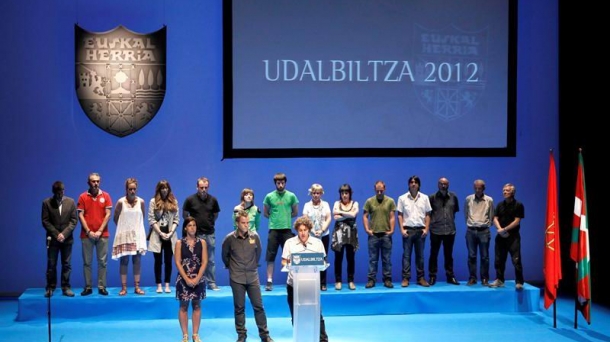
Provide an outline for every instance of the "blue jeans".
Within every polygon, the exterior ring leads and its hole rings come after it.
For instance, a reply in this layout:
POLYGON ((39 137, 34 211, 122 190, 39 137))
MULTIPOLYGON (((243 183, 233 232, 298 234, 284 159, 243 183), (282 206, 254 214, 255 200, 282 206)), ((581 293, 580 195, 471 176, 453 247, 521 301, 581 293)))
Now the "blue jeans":
POLYGON ((383 234, 377 234, 381 236, 373 235, 368 237, 369 267, 368 276, 368 280, 375 282, 378 268, 378 261, 380 252, 381 252, 383 281, 388 280, 392 281, 391 268, 392 270, 391 259, 392 242, 391 235, 383 234))
POLYGON ((468 250, 468 257, 469 279, 477 279, 476 272, 477 274, 477 248, 481 259, 480 274, 481 280, 485 279, 489 280, 489 256, 490 238, 491 234, 488 228, 480 230, 468 228, 466 234, 466 242, 468 250))
POLYGON ((202 234, 197 236, 205 241, 207 246, 208 260, 207 266, 204 273, 204 278, 207 284, 208 288, 216 286, 215 275, 215 234, 202 234))
POLYGON ((407 228, 408 236, 403 238, 402 278, 409 280, 411 276, 411 257, 413 249, 415 245, 416 267, 417 280, 424 278, 424 257, 425 237, 422 237, 423 229, 419 229, 407 228))

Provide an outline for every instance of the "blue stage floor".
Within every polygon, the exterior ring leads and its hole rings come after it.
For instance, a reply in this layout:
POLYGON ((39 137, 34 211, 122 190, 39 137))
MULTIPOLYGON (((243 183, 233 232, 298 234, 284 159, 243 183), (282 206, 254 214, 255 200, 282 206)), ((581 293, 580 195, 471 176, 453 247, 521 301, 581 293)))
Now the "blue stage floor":
MULTIPOLYGON (((322 300, 329 340, 335 342, 408 341, 444 342, 451 341, 557 341, 610 341, 610 310, 593 305, 591 326, 578 315, 578 329, 573 328, 573 300, 560 298, 557 305, 558 313, 557 328, 553 328, 552 309, 542 310, 539 289, 529 285, 522 294, 527 298, 535 292, 535 311, 521 311, 522 305, 513 303, 520 298, 511 283, 501 289, 491 289, 480 287, 438 285, 430 288, 417 287, 386 289, 382 287, 366 290, 360 286, 356 291, 330 289, 323 294, 322 300), (496 295, 504 296, 504 301, 513 304, 498 306, 489 301, 496 295), (452 312, 430 313, 431 308, 449 307, 452 312), (393 314, 401 310, 413 311, 419 307, 424 313, 393 314), (469 298, 474 293, 479 300, 469 302, 460 298, 469 298), (358 306, 361 314, 354 314, 351 310, 358 306), (446 296, 442 300, 436 296, 446 296)), ((111 291, 111 295, 67 298, 55 295, 51 303, 66 301, 71 314, 80 318, 52 318, 51 341, 72 342, 87 340, 99 342, 120 341, 142 341, 153 342, 180 341, 181 335, 177 319, 177 304, 172 294, 157 295, 151 287, 145 296, 137 296, 133 293, 121 298, 111 291), (164 319, 144 318, 158 313, 157 306, 163 307, 164 319), (115 308, 117 313, 99 312, 115 308), (138 300, 148 304, 140 306, 134 304, 138 300), (90 300, 98 301, 93 304, 85 304, 90 300)), ((38 316, 26 321, 17 321, 22 299, 0 300, 0 342, 49 341, 46 305, 37 309, 38 316)), ((223 302, 231 297, 229 288, 224 286, 220 292, 212 292, 203 305, 203 317, 200 334, 204 342, 227 342, 236 340, 232 316, 219 318, 215 316, 231 313, 232 306, 223 302)), ((264 292, 265 309, 270 313, 269 326, 271 334, 276 342, 292 342, 292 330, 283 288, 277 285, 273 292, 264 292)), ((41 289, 30 289, 23 295, 32 296, 31 300, 46 302, 41 289)), ((256 326, 248 311, 249 341, 257 341, 256 326)))

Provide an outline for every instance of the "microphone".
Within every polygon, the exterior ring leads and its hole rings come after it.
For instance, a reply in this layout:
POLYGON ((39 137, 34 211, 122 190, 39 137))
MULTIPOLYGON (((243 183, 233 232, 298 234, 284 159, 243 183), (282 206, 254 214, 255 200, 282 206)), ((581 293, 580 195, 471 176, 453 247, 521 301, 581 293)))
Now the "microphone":
POLYGON ((46 248, 49 249, 51 240, 52 240, 51 236, 49 236, 47 237, 46 248))

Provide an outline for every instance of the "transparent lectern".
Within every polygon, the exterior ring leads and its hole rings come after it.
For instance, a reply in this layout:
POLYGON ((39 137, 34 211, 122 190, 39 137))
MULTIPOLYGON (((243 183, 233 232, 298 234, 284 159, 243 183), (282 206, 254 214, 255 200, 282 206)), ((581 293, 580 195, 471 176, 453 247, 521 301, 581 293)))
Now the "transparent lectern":
POLYGON ((294 301, 293 326, 293 342, 318 342, 320 337, 320 271, 324 271, 328 266, 325 261, 323 253, 293 253, 291 256, 291 262, 283 271, 291 271, 293 276, 294 301))

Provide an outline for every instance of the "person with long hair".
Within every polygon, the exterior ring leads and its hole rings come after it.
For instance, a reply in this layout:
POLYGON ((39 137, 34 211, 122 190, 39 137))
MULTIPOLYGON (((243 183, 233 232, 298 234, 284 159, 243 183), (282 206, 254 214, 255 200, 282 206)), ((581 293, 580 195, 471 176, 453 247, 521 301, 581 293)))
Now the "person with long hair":
POLYGON ((246 188, 241 191, 240 199, 240 203, 234 208, 233 215, 233 221, 234 229, 238 229, 236 222, 237 212, 244 211, 248 213, 249 230, 255 232, 259 230, 260 224, 260 216, 261 212, 259 208, 254 204, 254 192, 251 188, 246 188))
POLYGON ((140 288, 141 270, 141 256, 145 254, 147 249, 146 242, 146 235, 144 227, 144 221, 145 205, 144 200, 136 195, 137 193, 138 181, 134 178, 128 178, 125 183, 126 192, 126 196, 120 198, 117 204, 114 215, 114 221, 117 228, 112 250, 112 260, 120 260, 120 269, 119 267, 122 288, 118 294, 122 296, 127 295, 127 270, 130 256, 132 257, 134 281, 135 285, 134 294, 143 295, 144 291, 140 288))
POLYGON ((148 220, 150 228, 148 250, 152 252, 154 257, 154 271, 157 288, 156 293, 163 293, 162 280, 162 266, 165 265, 163 281, 165 284, 165 293, 171 293, 170 284, 172 270, 174 249, 177 239, 176 230, 179 224, 180 219, 178 211, 178 202, 173 193, 170 185, 167 180, 161 180, 156 185, 154 197, 150 200, 149 205, 148 220))
POLYGON ((347 277, 348 285, 350 290, 355 290, 356 288, 354 281, 355 267, 355 253, 359 247, 356 219, 359 209, 358 203, 352 199, 352 187, 348 184, 342 184, 339 189, 339 200, 334 202, 333 209, 333 216, 335 220, 331 247, 335 253, 334 265, 335 279, 335 290, 342 290, 342 266, 344 253, 345 253, 347 265, 347 277))
POLYGON ((203 238, 198 237, 197 232, 197 224, 195 218, 189 216, 184 219, 183 227, 184 235, 182 239, 177 241, 175 247, 174 261, 178 270, 178 274, 176 282, 176 297, 179 301, 179 322, 183 336, 182 342, 188 342, 188 307, 190 302, 192 308, 192 338, 193 342, 201 342, 199 335, 199 330, 201 319, 201 301, 206 298, 206 287, 204 274, 208 261, 207 244, 203 238))

